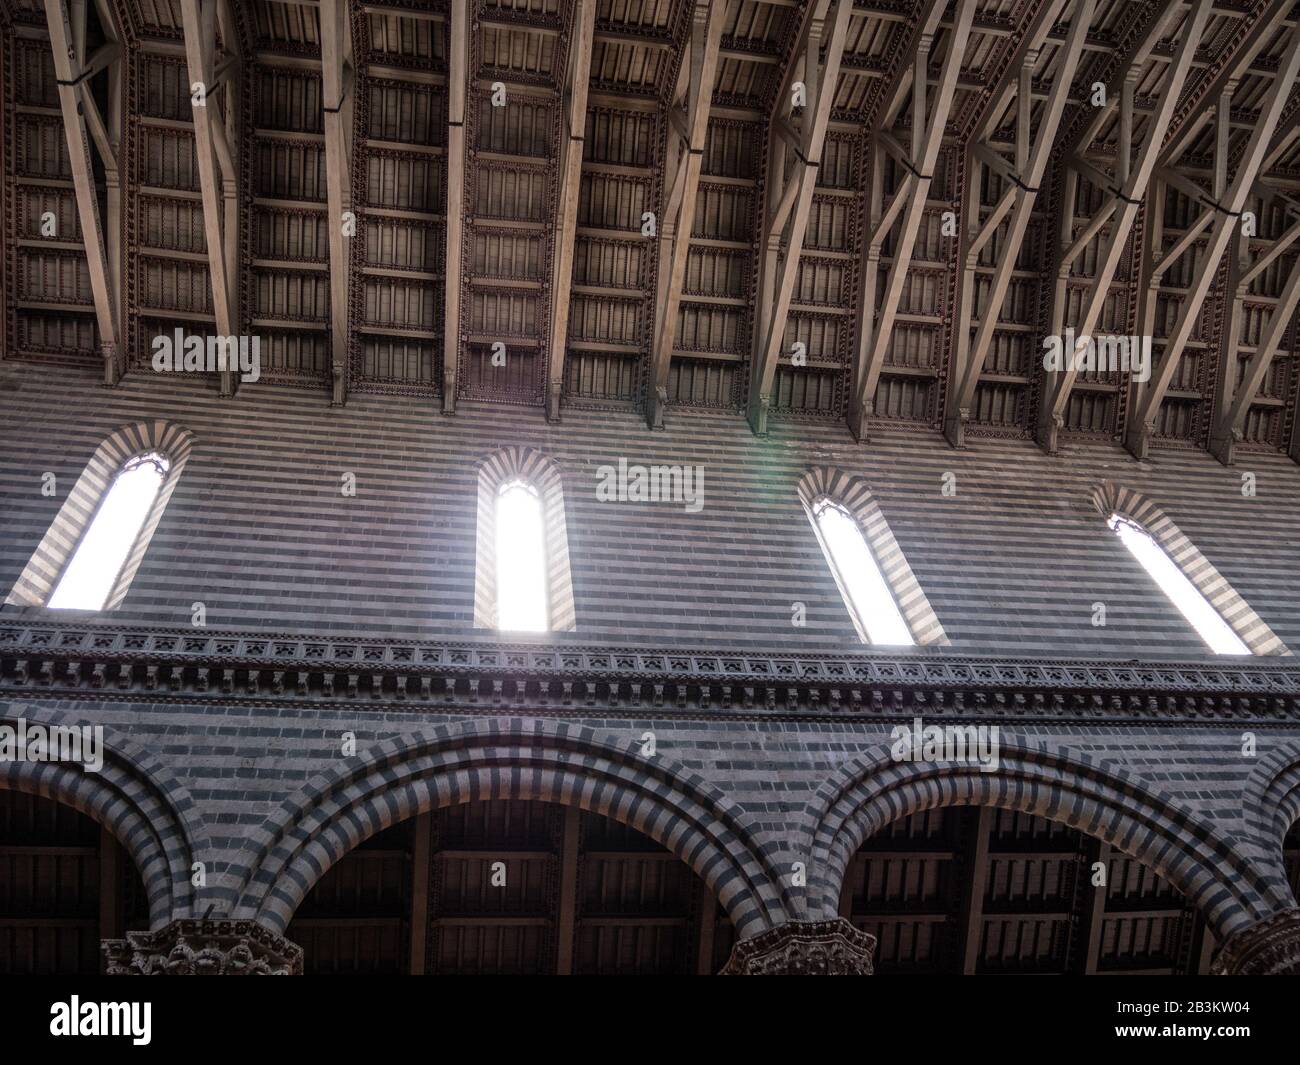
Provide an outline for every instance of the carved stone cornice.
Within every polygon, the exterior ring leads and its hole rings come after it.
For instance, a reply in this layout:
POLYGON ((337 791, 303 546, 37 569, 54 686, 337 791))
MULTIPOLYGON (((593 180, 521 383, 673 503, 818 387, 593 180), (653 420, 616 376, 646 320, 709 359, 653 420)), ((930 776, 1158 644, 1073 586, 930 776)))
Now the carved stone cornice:
POLYGON ((302 975, 303 953, 299 946, 249 920, 179 919, 156 931, 126 933, 126 939, 101 941, 107 975, 302 975))
POLYGON ((1231 937, 1220 950, 1211 968, 1214 975, 1300 975, 1300 908, 1292 908, 1275 914, 1231 937))
POLYGON ((144 698, 229 701, 236 699, 343 704, 360 701, 477 713, 506 712, 581 714, 585 708, 715 715, 873 716, 896 714, 1035 722, 1160 721, 1295 724, 1300 713, 1300 666, 1288 657, 1229 664, 1196 661, 1144 664, 1120 661, 981 658, 931 651, 908 655, 776 653, 492 642, 438 643, 97 625, 16 617, 0 624, 0 694, 10 698, 144 698))
POLYGON ((826 921, 792 921, 736 944, 721 975, 872 975, 876 939, 841 917, 826 921))

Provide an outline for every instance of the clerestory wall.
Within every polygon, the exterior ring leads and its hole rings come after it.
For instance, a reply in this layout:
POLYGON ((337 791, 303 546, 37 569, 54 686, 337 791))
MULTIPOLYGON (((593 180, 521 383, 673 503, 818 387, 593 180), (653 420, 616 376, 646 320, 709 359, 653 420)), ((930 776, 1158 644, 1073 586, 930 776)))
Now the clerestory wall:
POLYGON ((209 629, 389 636, 411 639, 494 640, 495 634, 474 628, 477 460, 508 444, 536 448, 555 462, 564 481, 576 628, 548 637, 559 643, 827 650, 836 654, 862 649, 797 495, 798 482, 812 466, 833 466, 864 477, 951 643, 941 653, 1157 660, 1204 654, 1203 644, 1106 528, 1091 497, 1104 480, 1139 491, 1164 511, 1288 646, 1300 646, 1300 468, 1280 454, 1248 454, 1228 469, 1200 450, 1164 449, 1143 463, 1112 446, 1076 446, 1050 458, 1029 441, 978 440, 966 451, 951 451, 936 433, 887 431, 858 446, 841 425, 779 425, 759 440, 738 416, 674 412, 666 432, 651 433, 635 413, 568 410, 556 426, 532 410, 480 405, 445 418, 419 398, 360 394, 332 410, 321 392, 259 383, 222 402, 210 382, 178 374, 129 374, 115 390, 103 389, 91 371, 0 365, 0 588, 10 589, 94 451, 113 429, 147 417, 174 420, 194 434, 194 450, 114 623, 189 626, 195 602, 203 602, 209 629), (703 504, 600 501, 601 466, 689 464, 703 467, 703 504), (41 494, 46 472, 56 476, 53 495, 41 494), (356 495, 342 494, 347 473, 355 474, 356 495), (1105 627, 1093 625, 1098 602, 1106 605, 1105 627), (1253 474, 1254 495, 1243 495, 1243 474, 1253 474))

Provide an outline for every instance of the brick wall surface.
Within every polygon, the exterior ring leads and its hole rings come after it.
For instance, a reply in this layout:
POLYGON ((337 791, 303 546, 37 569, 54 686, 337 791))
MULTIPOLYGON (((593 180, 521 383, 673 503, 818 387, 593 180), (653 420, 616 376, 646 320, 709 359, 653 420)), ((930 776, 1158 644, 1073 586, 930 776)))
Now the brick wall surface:
MULTIPOLYGON (((102 437, 132 419, 167 417, 194 432, 194 451, 113 625, 187 627, 194 602, 206 604, 208 629, 492 643, 495 634, 472 629, 477 458, 510 443, 539 448, 564 474, 578 630, 549 637, 559 645, 693 646, 850 654, 862 650, 794 490, 810 465, 836 465, 864 475, 952 643, 925 655, 1167 660, 1205 658, 1198 639, 1146 579, 1096 513, 1090 494, 1103 478, 1134 487, 1158 503, 1286 643, 1300 645, 1300 470, 1280 456, 1250 455, 1228 470, 1200 451, 1165 451, 1140 464, 1115 448, 1081 447, 1047 458, 1032 443, 983 441, 958 453, 933 436, 894 433, 857 447, 841 428, 780 426, 757 440, 739 418, 670 412, 667 432, 650 434, 632 414, 566 412, 564 424, 550 427, 535 412, 470 406, 448 419, 419 399, 360 395, 332 410, 316 392, 253 386, 222 402, 205 381, 132 375, 110 391, 74 370, 29 373, 0 368, 0 586, 11 586, 102 437), (623 457, 632 463, 703 463, 706 504, 698 514, 673 504, 598 503, 596 468, 623 457), (358 475, 355 499, 339 494, 342 473, 358 475), (1256 473, 1258 495, 1242 497, 1241 472, 1256 473), (807 603, 807 627, 790 625, 794 601, 807 603), (1106 628, 1091 625, 1093 602, 1108 604, 1106 628), (58 492, 40 495, 43 472, 56 473, 58 492), (940 493, 944 471, 956 473, 957 495, 940 493)), ((1294 902, 1282 871, 1274 816, 1279 782, 1300 762, 1300 721, 1278 720, 1004 722, 1005 770, 992 774, 886 764, 889 730, 911 712, 793 713, 779 710, 491 712, 475 707, 279 698, 152 696, 131 689, 78 697, 6 686, 0 714, 105 724, 143 792, 161 846, 174 870, 190 855, 212 871, 208 887, 171 900, 193 912, 246 910, 282 928, 293 908, 256 875, 283 857, 281 884, 331 860, 340 844, 316 833, 338 828, 349 843, 413 812, 423 787, 454 795, 556 795, 598 764, 609 783, 578 800, 641 823, 667 843, 693 817, 716 835, 680 849, 730 855, 714 871, 740 928, 750 933, 785 916, 820 915, 838 891, 837 847, 854 846, 853 831, 928 805, 982 800, 1063 819, 1141 857, 1199 903, 1221 937, 1294 902), (792 890, 784 876, 795 860, 810 863, 807 890, 792 890), (640 736, 656 732, 658 762, 638 761, 640 736), (414 791, 384 785, 409 770, 414 791), (357 755, 342 756, 345 732, 356 734, 357 755), (1243 756, 1243 732, 1256 735, 1255 755, 1243 756), (429 752, 418 765, 403 752, 429 752)), ((0 621, 42 618, 6 607, 0 621)))
POLYGON ((11 587, 94 449, 113 428, 143 418, 170 418, 195 433, 195 449, 116 620, 126 623, 189 624, 193 602, 205 603, 209 628, 399 636, 406 639, 473 638, 476 459, 510 443, 536 447, 556 460, 564 474, 577 628, 556 642, 851 650, 861 647, 796 493, 797 480, 813 465, 836 465, 864 476, 951 642, 949 653, 1161 659, 1203 655, 1202 643, 1106 528, 1090 497, 1104 479, 1137 489, 1162 508, 1287 644, 1300 644, 1300 469, 1282 455, 1248 455, 1230 469, 1198 450, 1167 450, 1140 464, 1117 447, 1076 447, 1050 458, 1029 441, 982 441, 959 453, 934 434, 887 432, 859 447, 841 426, 776 426, 769 438, 755 438, 740 417, 674 412, 667 432, 651 433, 633 413, 567 411, 558 426, 531 410, 479 406, 445 418, 421 398, 354 395, 343 409, 329 409, 318 392, 252 384, 226 402, 206 383, 180 375, 129 375, 116 390, 102 389, 88 372, 0 370, 0 587, 11 587), (596 499, 597 469, 621 458, 644 465, 690 463, 705 467, 705 502, 698 514, 672 503, 602 503, 596 499), (39 494, 46 470, 58 477, 54 497, 39 494), (807 604, 806 627, 792 626, 793 603, 807 604), (340 494, 345 472, 357 475, 356 497, 340 494), (1244 472, 1255 473, 1257 495, 1241 495, 1244 472), (1096 602, 1107 605, 1106 627, 1091 624, 1096 602), (946 471, 956 475, 956 496, 940 492, 946 471))

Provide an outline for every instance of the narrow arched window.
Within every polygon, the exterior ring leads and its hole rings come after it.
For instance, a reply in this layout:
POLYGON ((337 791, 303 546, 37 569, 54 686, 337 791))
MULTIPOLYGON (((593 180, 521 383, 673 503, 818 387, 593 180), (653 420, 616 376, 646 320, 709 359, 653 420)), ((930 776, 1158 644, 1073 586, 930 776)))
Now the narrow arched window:
POLYGON ((53 609, 102 610, 113 589, 167 478, 170 468, 168 460, 156 452, 148 452, 129 459, 117 473, 62 573, 46 605, 53 609))
POLYGON ((158 419, 125 424, 106 437, 95 450, 5 599, 6 604, 20 607, 113 611, 122 605, 186 466, 195 441, 190 431, 174 423, 158 419))
POLYGON ((813 515, 824 551, 859 630, 872 644, 891 645, 913 645, 915 641, 873 553, 856 519, 842 506, 827 497, 814 504, 813 515))
POLYGON ((1107 520, 1109 526, 1211 649, 1218 654, 1246 655, 1253 653, 1204 595, 1145 528, 1133 520, 1114 511, 1107 520))
POLYGON ((478 466, 477 521, 474 602, 475 628, 522 632, 564 632, 576 629, 576 608, 570 566, 563 474, 558 464, 533 448, 507 447, 485 456, 478 466))
POLYGON ((503 483, 497 494, 495 519, 497 575, 496 583, 498 628, 509 631, 547 631, 550 614, 547 575, 546 531, 541 494, 535 486, 520 478, 503 483))

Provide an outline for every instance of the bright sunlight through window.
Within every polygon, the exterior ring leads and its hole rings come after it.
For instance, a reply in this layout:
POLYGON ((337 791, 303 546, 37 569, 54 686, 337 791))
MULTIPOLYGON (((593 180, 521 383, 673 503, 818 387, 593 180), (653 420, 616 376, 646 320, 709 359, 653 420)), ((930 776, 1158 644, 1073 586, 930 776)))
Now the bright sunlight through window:
POLYGON ((101 610, 112 590, 170 468, 166 460, 154 452, 131 459, 118 473, 47 603, 49 608, 64 609, 101 610))
POLYGON ((850 607, 873 645, 912 645, 914 640, 858 524, 845 510, 828 500, 823 500, 813 512, 831 563, 850 600, 850 607))
POLYGON ((547 631, 549 627, 544 526, 541 499, 536 489, 522 480, 514 480, 502 486, 498 495, 496 511, 496 542, 498 629, 511 631, 547 631))
POLYGON ((1129 550, 1215 653, 1242 655, 1251 653, 1208 601, 1169 557, 1163 549, 1141 526, 1118 514, 1113 514, 1108 523, 1129 550))

